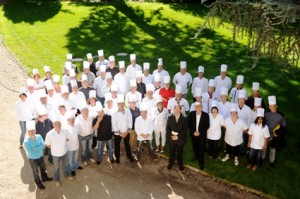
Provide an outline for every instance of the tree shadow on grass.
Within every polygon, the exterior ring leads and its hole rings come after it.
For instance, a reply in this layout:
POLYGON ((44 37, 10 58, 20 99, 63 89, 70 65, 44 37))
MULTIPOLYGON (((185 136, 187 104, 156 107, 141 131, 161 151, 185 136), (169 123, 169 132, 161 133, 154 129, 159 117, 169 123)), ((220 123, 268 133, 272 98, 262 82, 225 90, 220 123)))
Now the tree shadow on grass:
POLYGON ((60 10, 62 5, 61 5, 60 1, 44 1, 12 0, 8 0, 8 1, 4 3, 3 7, 4 15, 7 19, 11 20, 14 23, 20 23, 24 22, 26 23, 33 24, 38 21, 44 22, 58 14, 60 10))

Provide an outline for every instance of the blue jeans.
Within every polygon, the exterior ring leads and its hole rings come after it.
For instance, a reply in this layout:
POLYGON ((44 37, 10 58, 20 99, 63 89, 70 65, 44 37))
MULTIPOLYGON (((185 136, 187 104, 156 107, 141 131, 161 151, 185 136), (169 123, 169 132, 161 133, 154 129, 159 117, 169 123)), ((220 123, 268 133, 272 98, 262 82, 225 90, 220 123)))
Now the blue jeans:
POLYGON ((26 135, 26 121, 19 121, 19 123, 21 130, 20 140, 18 141, 20 141, 20 145, 22 145, 24 141, 25 133, 26 135))
POLYGON ((68 151, 68 159, 69 163, 70 171, 75 171, 78 167, 79 166, 77 161, 78 159, 78 150, 74 150, 76 151, 68 151))
POLYGON ((107 143, 108 151, 108 155, 110 160, 114 159, 113 158, 113 152, 112 143, 112 139, 109 140, 105 141, 99 141, 98 142, 98 147, 97 160, 100 161, 103 159, 103 153, 104 143, 106 142, 107 143))
POLYGON ((39 178, 39 173, 38 171, 40 170, 42 180, 46 180, 48 177, 47 173, 46 172, 46 168, 43 156, 37 159, 29 159, 29 162, 31 166, 35 182, 37 184, 41 183, 40 176, 39 178))
POLYGON ((253 165, 254 166, 261 166, 262 158, 261 159, 262 151, 262 150, 251 148, 250 147, 249 158, 249 164, 253 165))
POLYGON ((54 169, 54 179, 56 182, 60 181, 60 171, 59 166, 60 168, 60 162, 62 162, 63 170, 65 178, 66 177, 67 177, 71 176, 71 172, 69 167, 68 158, 68 153, 66 153, 66 154, 60 157, 55 156, 51 156, 53 157, 54 169))
POLYGON ((82 150, 81 154, 81 158, 83 162, 88 160, 92 158, 93 157, 92 150, 93 134, 83 137, 81 136, 79 136, 79 140, 81 144, 82 150))

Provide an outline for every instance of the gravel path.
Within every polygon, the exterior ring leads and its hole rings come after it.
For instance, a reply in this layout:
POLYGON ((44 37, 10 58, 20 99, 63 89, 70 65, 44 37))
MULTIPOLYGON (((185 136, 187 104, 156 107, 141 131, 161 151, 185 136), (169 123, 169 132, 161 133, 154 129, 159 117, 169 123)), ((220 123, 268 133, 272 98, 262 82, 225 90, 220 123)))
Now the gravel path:
MULTIPOLYGON (((263 198, 262 196, 212 178, 207 176, 203 173, 187 169, 180 173, 178 169, 173 169, 171 172, 167 171, 166 166, 167 162, 165 158, 161 157, 154 161, 147 158, 145 154, 139 163, 130 163, 122 156, 120 165, 115 164, 111 165, 104 161, 100 166, 96 165, 90 165, 83 170, 77 172, 76 180, 72 183, 62 178, 62 188, 56 188, 53 182, 49 182, 45 183, 46 189, 43 191, 38 190, 33 182, 32 172, 25 153, 23 149, 18 149, 19 130, 19 126, 14 113, 14 105, 18 98, 18 88, 26 83, 26 74, 18 63, 7 50, 4 46, 0 44, 0 97, 1 101, 0 106, 0 145, 0 198, 52 198, 69 198, 73 199, 80 198, 135 198, 140 199, 149 198, 153 199, 176 198, 198 199, 203 198, 238 198, 242 199, 247 198, 263 198), (4 83, 7 88, 3 87, 4 83)), ((50 176, 52 176, 52 166, 46 160, 46 165, 50 176)))

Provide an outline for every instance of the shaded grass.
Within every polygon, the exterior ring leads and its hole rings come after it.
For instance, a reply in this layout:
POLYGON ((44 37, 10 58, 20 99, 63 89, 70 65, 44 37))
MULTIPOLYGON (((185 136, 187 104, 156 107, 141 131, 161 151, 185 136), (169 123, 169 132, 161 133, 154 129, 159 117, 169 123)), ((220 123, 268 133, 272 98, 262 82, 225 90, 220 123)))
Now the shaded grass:
MULTIPOLYGON (((283 198, 297 198, 300 193, 298 183, 300 179, 298 172, 300 159, 298 155, 300 147, 298 130, 300 126, 298 121, 299 115, 297 103, 300 99, 299 90, 300 90, 299 71, 295 73, 297 79, 293 79, 288 70, 282 68, 270 60, 261 59, 254 71, 251 70, 252 62, 250 58, 246 56, 247 50, 245 44, 247 40, 240 40, 232 47, 230 25, 214 30, 206 30, 195 40, 191 40, 196 28, 204 21, 203 16, 205 9, 198 5, 199 9, 194 6, 183 4, 135 3, 105 3, 101 4, 91 3, 71 3, 65 2, 56 4, 52 2, 44 2, 40 5, 36 5, 31 2, 10 1, 2 6, 0 12, 0 31, 2 39, 15 56, 29 72, 36 66, 41 72, 44 65, 49 65, 54 72, 60 75, 65 59, 65 54, 71 52, 74 57, 85 58, 85 53, 92 52, 95 56, 98 49, 104 49, 107 57, 118 52, 137 53, 137 62, 141 64, 146 61, 151 63, 151 70, 155 70, 158 57, 163 57, 165 67, 173 76, 179 69, 179 60, 186 60, 188 64, 188 71, 195 77, 197 73, 197 65, 205 65, 205 75, 208 79, 218 75, 220 64, 225 63, 229 64, 229 75, 235 83, 236 75, 241 74, 245 75, 245 86, 250 93, 251 83, 255 81, 261 82, 261 93, 264 98, 269 95, 276 95, 280 110, 285 113, 289 124, 288 147, 279 153, 277 157, 277 167, 271 171, 266 161, 263 167, 254 173, 245 168, 245 158, 241 159, 240 167, 235 167, 231 161, 225 163, 212 161, 206 157, 206 168, 209 173, 256 189, 283 198), (35 10, 27 13, 24 8, 31 9, 35 10)), ((185 147, 185 163, 197 167, 196 163, 190 162, 193 156, 189 138, 188 143, 185 147)), ((116 61, 125 60, 127 65, 129 64, 129 56, 125 57, 116 57, 116 61)))

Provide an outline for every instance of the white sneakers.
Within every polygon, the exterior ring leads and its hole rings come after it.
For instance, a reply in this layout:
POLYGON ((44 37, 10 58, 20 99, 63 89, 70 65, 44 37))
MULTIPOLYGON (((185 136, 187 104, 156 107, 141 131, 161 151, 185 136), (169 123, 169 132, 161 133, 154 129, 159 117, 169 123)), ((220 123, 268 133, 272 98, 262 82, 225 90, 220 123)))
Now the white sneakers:
POLYGON ((55 182, 55 186, 58 188, 62 187, 61 186, 61 183, 59 182, 55 182))
POLYGON ((227 162, 225 161, 229 160, 229 156, 225 156, 222 160, 222 162, 227 162))
POLYGON ((89 159, 91 163, 95 163, 96 161, 92 158, 90 159, 89 159))
POLYGON ((88 165, 87 161, 84 161, 83 164, 85 167, 88 165))
POLYGON ((239 161, 238 160, 234 160, 235 167, 236 166, 240 165, 239 164, 239 161))

